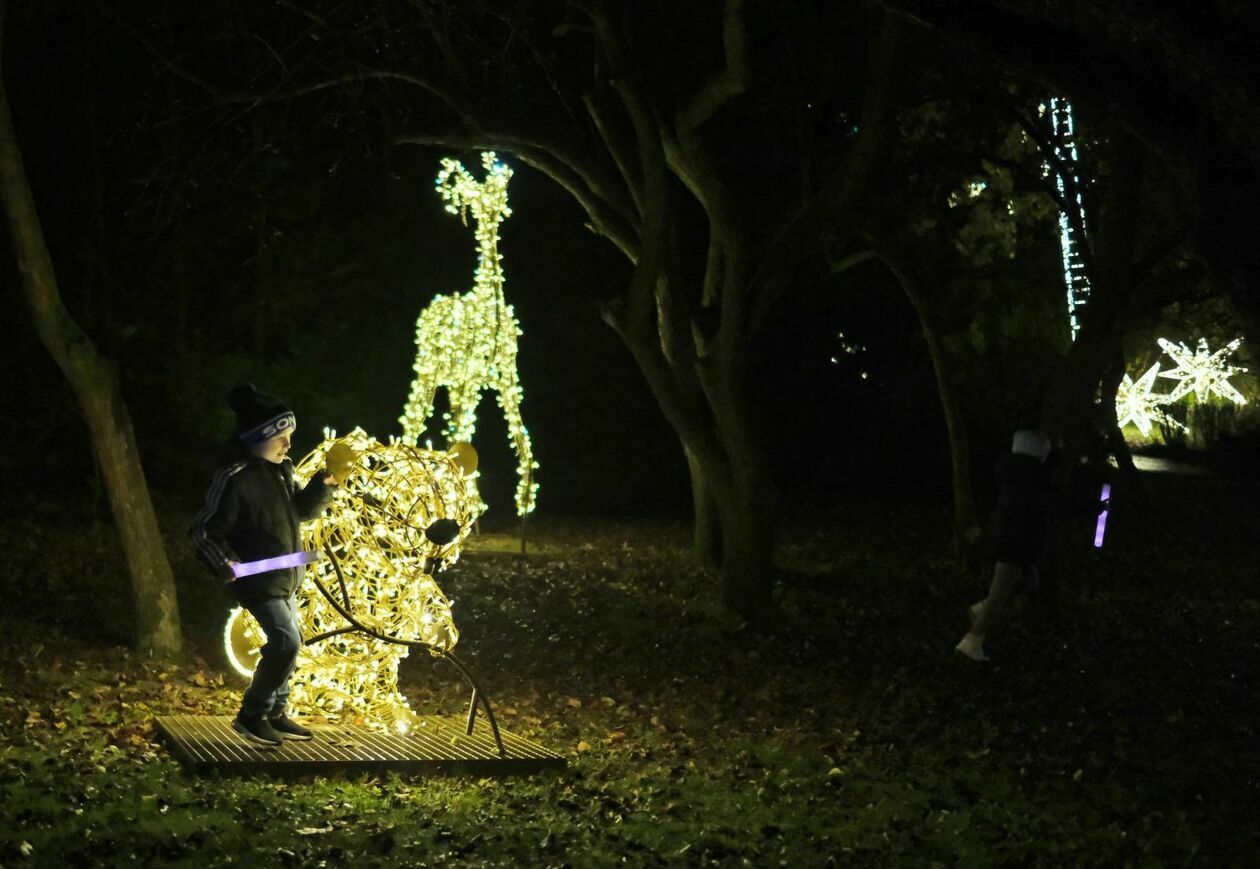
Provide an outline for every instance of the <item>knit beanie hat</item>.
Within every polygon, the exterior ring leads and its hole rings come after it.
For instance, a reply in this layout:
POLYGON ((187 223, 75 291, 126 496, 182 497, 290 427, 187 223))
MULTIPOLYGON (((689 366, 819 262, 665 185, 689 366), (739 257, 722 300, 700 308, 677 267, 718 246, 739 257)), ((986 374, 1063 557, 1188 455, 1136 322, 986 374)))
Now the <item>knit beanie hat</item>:
POLYGON ((243 384, 232 387, 226 399, 236 416, 236 433, 239 440, 247 446, 256 445, 294 428, 296 423, 294 414, 284 403, 259 391, 253 384, 243 384))
POLYGON ((1049 438, 1039 430, 1022 429, 1015 432, 1012 444, 1011 452, 1030 456, 1044 463, 1051 450, 1051 444, 1049 438))

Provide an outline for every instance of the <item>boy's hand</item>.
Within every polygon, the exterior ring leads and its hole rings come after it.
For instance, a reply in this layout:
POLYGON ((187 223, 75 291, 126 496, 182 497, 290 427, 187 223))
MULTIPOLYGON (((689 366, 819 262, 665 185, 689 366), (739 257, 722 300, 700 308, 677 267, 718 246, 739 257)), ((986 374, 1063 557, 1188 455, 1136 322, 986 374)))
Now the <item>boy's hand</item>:
POLYGON ((322 481, 326 486, 335 487, 338 485, 338 481, 332 473, 327 473, 323 476, 322 481))
POLYGON ((221 569, 220 576, 224 583, 229 585, 237 580, 233 569, 240 563, 236 561, 228 560, 221 569))

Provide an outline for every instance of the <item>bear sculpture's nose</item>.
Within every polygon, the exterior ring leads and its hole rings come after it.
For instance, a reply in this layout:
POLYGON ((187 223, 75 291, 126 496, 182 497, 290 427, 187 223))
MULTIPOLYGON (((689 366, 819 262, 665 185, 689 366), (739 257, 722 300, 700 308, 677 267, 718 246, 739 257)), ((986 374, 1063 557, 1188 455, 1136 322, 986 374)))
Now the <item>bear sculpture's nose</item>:
POLYGON ((460 523, 448 518, 441 518, 431 523, 425 531, 426 538, 431 542, 439 546, 446 546, 458 537, 460 530, 460 523))

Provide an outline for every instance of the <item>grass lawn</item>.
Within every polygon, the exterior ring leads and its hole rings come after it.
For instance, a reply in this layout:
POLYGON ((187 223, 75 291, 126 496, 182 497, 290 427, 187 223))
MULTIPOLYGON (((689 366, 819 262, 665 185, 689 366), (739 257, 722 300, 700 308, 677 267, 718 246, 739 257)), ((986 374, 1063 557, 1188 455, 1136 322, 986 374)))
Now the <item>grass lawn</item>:
MULTIPOLYGON (((946 516, 903 506, 860 505, 785 523, 779 555, 778 613, 763 625, 740 626, 717 611, 715 580, 689 563, 682 524, 546 518, 530 521, 534 549, 525 561, 501 552, 467 557, 438 581, 454 599, 462 656, 472 663, 508 728, 569 756, 568 771, 526 778, 326 779, 297 783, 187 775, 156 740, 153 717, 167 712, 233 713, 240 689, 219 663, 217 640, 228 602, 193 562, 184 539, 185 511, 166 509, 191 657, 176 666, 145 660, 126 651, 131 602, 112 531, 55 502, 9 502, 0 508, 0 538, 8 564, 0 655, 1 865, 568 865, 1253 866, 1260 853, 1254 806, 1260 803, 1252 682, 1260 662, 1260 567, 1256 561, 1256 489, 1212 477, 1151 476, 1144 499, 1116 509, 1104 553, 1091 552, 1092 520, 1067 525, 1050 572, 1060 612, 1019 598, 994 635, 996 664, 975 665, 951 651, 966 627, 965 606, 981 596, 986 578, 947 557, 946 516)), ((457 714, 468 699, 454 675, 426 658, 404 663, 403 684, 418 711, 457 714)))

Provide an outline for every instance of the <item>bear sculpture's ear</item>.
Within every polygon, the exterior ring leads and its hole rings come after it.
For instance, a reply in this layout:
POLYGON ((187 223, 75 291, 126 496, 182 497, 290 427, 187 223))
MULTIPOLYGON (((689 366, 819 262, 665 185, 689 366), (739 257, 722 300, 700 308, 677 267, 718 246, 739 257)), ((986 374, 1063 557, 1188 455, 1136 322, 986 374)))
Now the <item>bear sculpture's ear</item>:
POLYGON ((458 442, 449 447, 448 454, 466 476, 473 474, 476 470, 478 465, 478 456, 476 451, 469 442, 458 442))
POLYGON ((455 540, 459 535, 461 529, 459 523, 449 518, 441 518, 431 523, 425 531, 426 538, 431 542, 439 546, 446 546, 455 540))

